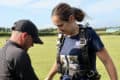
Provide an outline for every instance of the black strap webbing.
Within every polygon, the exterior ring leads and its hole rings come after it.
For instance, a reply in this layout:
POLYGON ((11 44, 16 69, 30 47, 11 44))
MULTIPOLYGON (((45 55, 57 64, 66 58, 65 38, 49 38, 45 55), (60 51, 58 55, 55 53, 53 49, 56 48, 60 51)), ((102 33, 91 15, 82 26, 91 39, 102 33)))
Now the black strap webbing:
POLYGON ((91 69, 91 66, 88 53, 88 43, 87 45, 88 41, 88 37, 87 30, 86 32, 87 27, 85 28, 79 28, 80 32, 79 30, 80 41, 81 41, 86 44, 81 48, 81 53, 82 51, 81 55, 82 53, 82 57, 85 69, 87 70, 91 69))
POLYGON ((62 71, 62 64, 60 60, 60 52, 64 43, 65 38, 63 34, 60 33, 59 35, 60 35, 58 39, 58 43, 57 48, 58 49, 57 52, 57 59, 58 71, 60 73, 62 73, 63 69, 62 71))

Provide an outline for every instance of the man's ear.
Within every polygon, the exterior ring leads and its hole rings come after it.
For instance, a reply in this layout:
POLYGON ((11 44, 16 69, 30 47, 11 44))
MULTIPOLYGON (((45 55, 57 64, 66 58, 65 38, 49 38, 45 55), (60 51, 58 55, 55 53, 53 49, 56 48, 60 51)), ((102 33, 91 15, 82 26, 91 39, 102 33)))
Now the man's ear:
POLYGON ((26 40, 28 34, 26 33, 28 32, 24 32, 21 34, 21 38, 22 42, 26 40))
POLYGON ((25 45, 24 44, 27 38, 27 33, 26 32, 22 32, 20 35, 19 40, 21 45, 25 45))
POLYGON ((22 38, 26 38, 27 34, 28 36, 27 32, 23 32, 22 34, 22 38))
POLYGON ((70 15, 69 18, 69 22, 71 22, 75 21, 75 17, 72 15, 70 15))

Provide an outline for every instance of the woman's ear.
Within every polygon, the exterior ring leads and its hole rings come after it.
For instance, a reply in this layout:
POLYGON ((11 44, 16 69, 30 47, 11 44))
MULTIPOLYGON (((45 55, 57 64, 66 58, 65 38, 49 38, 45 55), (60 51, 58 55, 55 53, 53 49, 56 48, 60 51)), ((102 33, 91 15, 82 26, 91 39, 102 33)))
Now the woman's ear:
POLYGON ((69 22, 71 22, 75 21, 75 17, 72 15, 70 15, 69 18, 69 22))

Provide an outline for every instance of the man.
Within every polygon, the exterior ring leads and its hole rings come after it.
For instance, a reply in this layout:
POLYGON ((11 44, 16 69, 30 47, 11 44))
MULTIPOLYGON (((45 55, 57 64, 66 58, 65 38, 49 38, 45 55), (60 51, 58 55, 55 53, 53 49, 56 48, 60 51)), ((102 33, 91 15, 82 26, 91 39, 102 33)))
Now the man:
POLYGON ((38 80, 38 79, 32 67, 31 63, 30 58, 27 52, 29 48, 33 46, 33 43, 43 44, 43 43, 40 39, 38 35, 38 31, 35 25, 29 20, 20 20, 16 22, 15 22, 13 27, 12 28, 12 33, 10 38, 6 43, 4 47, 0 49, 0 80, 38 80))

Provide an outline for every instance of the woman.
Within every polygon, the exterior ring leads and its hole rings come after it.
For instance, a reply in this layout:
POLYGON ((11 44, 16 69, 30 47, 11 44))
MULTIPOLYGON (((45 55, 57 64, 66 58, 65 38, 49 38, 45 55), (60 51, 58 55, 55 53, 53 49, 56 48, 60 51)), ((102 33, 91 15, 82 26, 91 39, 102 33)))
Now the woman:
POLYGON ((58 43, 59 41, 58 50, 58 56, 56 61, 49 73, 46 79, 47 80, 52 80, 55 74, 59 71, 61 74, 61 80, 98 80, 100 79, 100 75, 98 73, 96 69, 96 55, 97 55, 104 65, 109 75, 110 79, 111 80, 117 80, 117 73, 115 67, 102 42, 99 37, 91 27, 84 28, 83 25, 78 25, 75 21, 79 22, 83 21, 84 17, 85 17, 85 13, 81 10, 77 8, 74 8, 69 5, 65 3, 60 3, 53 9, 52 14, 52 20, 53 22, 57 27, 59 31, 62 35, 63 36, 59 38, 58 43), (86 55, 88 56, 83 56, 86 55))

